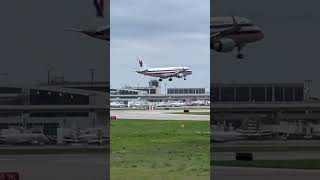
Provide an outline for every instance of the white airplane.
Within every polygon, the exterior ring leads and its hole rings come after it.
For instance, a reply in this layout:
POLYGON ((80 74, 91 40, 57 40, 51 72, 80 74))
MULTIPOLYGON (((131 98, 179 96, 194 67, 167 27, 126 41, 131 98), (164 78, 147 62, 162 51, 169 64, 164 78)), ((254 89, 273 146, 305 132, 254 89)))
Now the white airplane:
POLYGON ((175 107, 179 107, 186 106, 186 103, 182 102, 177 102, 179 101, 175 102, 171 102, 171 106, 175 107))
POLYGON ((164 79, 170 78, 169 79, 171 82, 173 77, 180 78, 184 78, 185 81, 187 76, 192 74, 192 70, 190 68, 181 66, 182 67, 171 67, 155 68, 151 68, 144 66, 143 61, 141 58, 138 58, 140 67, 139 70, 136 71, 137 73, 153 77, 155 77, 159 78, 159 81, 162 81, 164 79))
POLYGON ((107 132, 108 132, 104 127, 102 128, 93 128, 87 129, 79 133, 81 134, 78 137, 78 139, 80 143, 97 144, 104 144, 108 142, 109 142, 109 138, 107 132))
POLYGON ((264 37, 262 30, 257 26, 252 23, 249 19, 242 17, 211 17, 210 22, 210 48, 218 52, 230 52, 237 48, 238 53, 236 58, 241 59, 245 57, 241 52, 242 48, 247 44, 256 42, 262 40, 264 37))
POLYGON ((119 106, 121 108, 125 106, 124 103, 118 102, 111 102, 110 105, 112 107, 118 108, 119 106))
POLYGON ((254 123, 253 121, 259 121, 257 120, 252 120, 246 119, 239 128, 233 131, 223 131, 215 129, 213 125, 211 136, 211 141, 215 143, 221 143, 231 141, 245 140, 254 139, 266 139, 275 135, 279 132, 275 132, 260 130, 258 125, 257 122, 254 123))
POLYGON ((29 132, 24 132, 24 129, 11 128, 4 131, 3 129, 0 136, 0 143, 3 144, 46 144, 50 143, 50 139, 45 135, 41 133, 29 132))

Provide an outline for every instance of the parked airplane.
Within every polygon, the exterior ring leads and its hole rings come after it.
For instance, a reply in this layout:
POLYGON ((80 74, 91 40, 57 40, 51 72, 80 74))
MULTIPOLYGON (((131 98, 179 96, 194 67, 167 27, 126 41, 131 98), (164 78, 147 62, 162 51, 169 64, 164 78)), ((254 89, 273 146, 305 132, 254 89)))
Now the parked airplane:
POLYGON ((119 108, 125 107, 124 103, 120 102, 111 102, 110 105, 112 107, 118 108, 121 107, 119 108))
POLYGON ((88 36, 99 39, 107 41, 109 44, 110 40, 110 28, 108 27, 100 27, 96 29, 85 29, 69 28, 65 28, 65 30, 76 32, 82 33, 88 36))
POLYGON ((270 137, 274 136, 278 134, 278 132, 275 132, 260 130, 259 124, 257 119, 246 119, 239 128, 233 131, 223 131, 215 129, 212 130, 211 137, 211 141, 214 142, 224 142, 241 140, 258 139, 266 139, 270 137))
POLYGON ((95 144, 99 144, 101 145, 106 143, 109 142, 109 138, 107 132, 108 131, 104 128, 90 128, 92 129, 87 129, 79 133, 81 134, 78 137, 79 141, 82 143, 95 144))
POLYGON ((46 144, 50 143, 50 139, 45 135, 41 133, 37 132, 25 132, 25 130, 20 128, 21 129, 13 128, 9 128, 11 129, 2 130, 0 137, 0 143, 3 144, 46 144))
POLYGON ((238 51, 237 58, 240 59, 244 58, 244 56, 241 52, 242 49, 246 44, 256 42, 262 40, 264 37, 262 30, 257 26, 252 23, 249 19, 242 17, 211 17, 210 22, 210 41, 211 39, 210 48, 218 52, 231 52, 235 47, 238 51))
POLYGON ((177 101, 178 102, 171 102, 171 106, 175 107, 179 107, 186 106, 186 103, 177 101))
POLYGON ((147 67, 143 64, 143 60, 140 58, 138 58, 140 67, 139 70, 136 71, 137 73, 153 77, 158 77, 160 82, 161 81, 164 79, 170 78, 169 79, 171 82, 173 77, 180 78, 184 78, 185 81, 187 76, 192 74, 192 70, 190 68, 186 67, 171 67, 155 68, 151 68, 147 67))

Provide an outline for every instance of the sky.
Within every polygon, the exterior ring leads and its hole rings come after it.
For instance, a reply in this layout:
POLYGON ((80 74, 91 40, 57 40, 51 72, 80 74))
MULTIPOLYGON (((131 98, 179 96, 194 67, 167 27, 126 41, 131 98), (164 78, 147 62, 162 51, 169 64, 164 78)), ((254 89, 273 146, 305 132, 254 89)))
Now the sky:
MULTIPOLYGON (((94 7, 92 1, 84 0, 58 0, 50 1, 30 0, 26 1, 14 0, 0 2, 0 20, 1 24, 0 37, 0 47, 1 51, 0 56, 0 73, 8 73, 8 81, 4 77, 0 75, 0 83, 7 82, 17 84, 33 84, 40 81, 47 82, 47 72, 49 67, 51 67, 53 74, 59 75, 63 74, 66 80, 89 81, 90 77, 89 69, 94 67, 96 80, 108 80, 109 45, 106 42, 98 40, 76 33, 65 31, 64 27, 94 27, 109 24, 109 18, 97 19, 94 7)), ((106 0, 106 14, 109 14, 109 2, 106 0)))
POLYGON ((262 28, 265 36, 263 41, 253 44, 249 44, 243 51, 246 57, 242 62, 235 59, 236 53, 222 54, 212 52, 211 57, 211 81, 229 82, 233 81, 242 82, 302 82, 305 80, 312 80, 311 89, 313 95, 320 96, 320 76, 319 39, 320 23, 318 23, 320 15, 319 7, 320 2, 315 0, 303 1, 297 1, 285 0, 279 1, 273 0, 265 1, 245 0, 241 1, 227 0, 215 0, 211 5, 211 16, 243 16, 251 19, 254 23, 262 28))
POLYGON ((138 69, 138 65, 137 56, 143 57, 145 64, 150 67, 187 66, 193 70, 193 74, 187 77, 186 81, 174 78, 172 82, 165 80, 160 84, 166 84, 167 88, 172 87, 202 87, 209 88, 210 80, 210 72, 209 25, 210 11, 209 0, 198 1, 188 0, 164 0, 160 1, 150 0, 123 0, 119 1, 113 0, 111 3, 110 22, 111 28, 110 63, 111 69, 111 88, 120 88, 124 86, 147 86, 149 80, 158 78, 150 78, 132 71, 138 69))

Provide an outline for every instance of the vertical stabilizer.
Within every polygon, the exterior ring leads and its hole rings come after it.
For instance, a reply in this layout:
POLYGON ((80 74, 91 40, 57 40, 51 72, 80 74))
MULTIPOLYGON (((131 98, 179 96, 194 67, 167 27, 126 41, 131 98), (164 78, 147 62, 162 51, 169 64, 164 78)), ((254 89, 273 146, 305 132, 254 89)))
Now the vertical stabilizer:
POLYGON ((139 65, 139 69, 147 69, 147 68, 144 63, 143 60, 144 59, 140 56, 136 59, 138 59, 139 65))

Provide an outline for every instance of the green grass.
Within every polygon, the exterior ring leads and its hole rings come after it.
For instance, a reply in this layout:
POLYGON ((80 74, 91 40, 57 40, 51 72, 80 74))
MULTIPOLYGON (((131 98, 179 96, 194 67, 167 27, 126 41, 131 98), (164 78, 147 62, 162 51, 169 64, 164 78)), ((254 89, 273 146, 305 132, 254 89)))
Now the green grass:
POLYGON ((270 168, 278 168, 297 169, 320 169, 320 159, 314 159, 310 160, 264 160, 244 161, 237 161, 233 160, 225 161, 211 161, 212 165, 221 166, 243 167, 251 167, 270 168))
POLYGON ((111 125, 111 179, 116 180, 204 180, 208 180, 210 176, 210 164, 209 157, 210 151, 209 138, 209 122, 184 121, 136 120, 112 120, 111 125), (180 126, 184 123, 184 128, 180 126))
POLYGON ((197 115, 210 115, 210 112, 175 112, 171 114, 184 114, 197 115))

